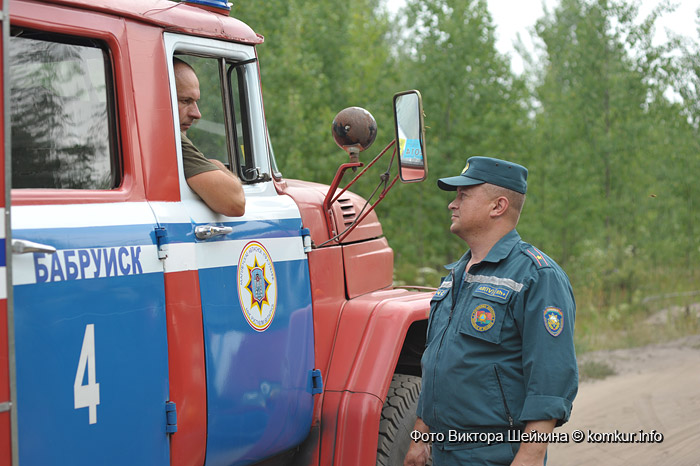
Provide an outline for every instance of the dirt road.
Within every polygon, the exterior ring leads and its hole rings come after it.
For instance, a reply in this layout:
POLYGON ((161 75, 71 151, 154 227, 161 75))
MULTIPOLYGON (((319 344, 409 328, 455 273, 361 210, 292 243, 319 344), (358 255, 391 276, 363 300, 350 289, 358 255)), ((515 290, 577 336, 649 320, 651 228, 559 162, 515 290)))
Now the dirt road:
MULTIPOLYGON (((571 433, 576 429, 584 432, 584 441, 575 444, 570 438, 568 444, 553 444, 549 446, 548 466, 620 466, 624 465, 647 466, 700 466, 700 334, 665 344, 634 349, 609 351, 586 354, 580 360, 604 361, 615 369, 617 374, 602 380, 581 382, 570 421, 557 431, 571 433), (635 433, 635 440, 641 439, 640 430, 649 435, 647 440, 660 440, 659 434, 663 435, 662 443, 595 443, 589 440, 601 438, 601 434, 635 433)), ((625 440, 625 436, 618 436, 617 440, 625 440)))

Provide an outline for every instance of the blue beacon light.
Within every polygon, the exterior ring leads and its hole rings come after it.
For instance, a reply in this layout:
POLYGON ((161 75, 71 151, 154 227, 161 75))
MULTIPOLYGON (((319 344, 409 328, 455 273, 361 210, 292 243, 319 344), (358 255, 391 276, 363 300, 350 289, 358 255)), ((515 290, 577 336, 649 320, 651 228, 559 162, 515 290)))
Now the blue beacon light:
POLYGON ((211 7, 219 9, 223 9, 229 12, 232 4, 225 0, 185 0, 185 3, 200 5, 211 7))

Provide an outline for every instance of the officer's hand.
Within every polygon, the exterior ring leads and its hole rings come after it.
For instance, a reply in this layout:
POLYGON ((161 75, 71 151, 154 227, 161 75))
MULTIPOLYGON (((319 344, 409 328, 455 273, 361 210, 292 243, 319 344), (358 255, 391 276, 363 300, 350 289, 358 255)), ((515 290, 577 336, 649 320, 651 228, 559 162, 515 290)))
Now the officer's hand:
MULTIPOLYGON (((547 443, 528 442, 530 443, 521 443, 520 447, 511 465, 512 466, 543 466, 547 450, 547 443)), ((533 431, 547 433, 551 433, 555 426, 557 420, 540 420, 538 421, 529 421, 523 430, 527 432, 533 431)))
POLYGON ((429 443, 421 442, 414 442, 412 441, 409 448, 404 461, 404 466, 425 466, 430 458, 431 448, 429 443))

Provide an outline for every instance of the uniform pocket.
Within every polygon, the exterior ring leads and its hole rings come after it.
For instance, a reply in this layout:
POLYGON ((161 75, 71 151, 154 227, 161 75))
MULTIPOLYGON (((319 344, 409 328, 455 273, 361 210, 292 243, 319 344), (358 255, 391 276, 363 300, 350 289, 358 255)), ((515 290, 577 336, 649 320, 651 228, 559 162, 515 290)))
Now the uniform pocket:
POLYGON ((470 307, 467 311, 465 317, 461 323, 459 328, 459 332, 464 335, 495 344, 501 343, 501 330, 507 310, 507 305, 502 301, 498 301, 485 299, 475 294, 470 301, 470 307))

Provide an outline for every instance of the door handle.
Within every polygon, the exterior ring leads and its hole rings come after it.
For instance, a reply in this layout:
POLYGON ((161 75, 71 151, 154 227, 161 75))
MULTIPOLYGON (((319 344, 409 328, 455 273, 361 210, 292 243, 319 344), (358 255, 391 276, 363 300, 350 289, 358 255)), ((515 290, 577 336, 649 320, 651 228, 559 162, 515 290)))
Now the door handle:
POLYGON ((56 248, 52 246, 33 242, 27 240, 17 239, 12 239, 12 248, 13 254, 38 253, 45 253, 52 254, 56 253, 56 248))
POLYGON ((233 231, 232 227, 219 226, 207 225, 202 225, 195 227, 195 235, 199 240, 205 240, 217 236, 221 236, 229 234, 233 231))

